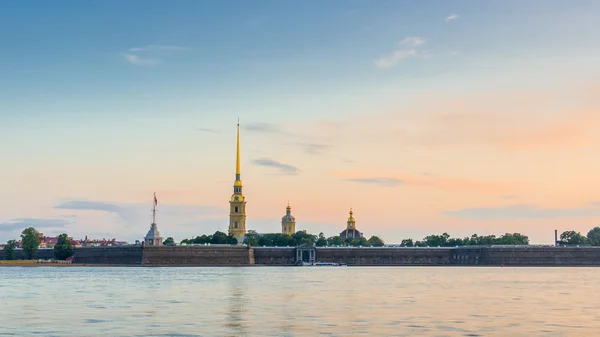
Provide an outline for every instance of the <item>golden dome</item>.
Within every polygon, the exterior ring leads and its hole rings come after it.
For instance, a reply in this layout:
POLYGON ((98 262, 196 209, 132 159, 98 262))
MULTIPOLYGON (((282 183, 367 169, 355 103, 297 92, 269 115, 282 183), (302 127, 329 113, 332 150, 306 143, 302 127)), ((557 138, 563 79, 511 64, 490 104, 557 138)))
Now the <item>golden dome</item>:
POLYGON ((241 180, 235 180, 234 185, 234 187, 242 187, 242 183, 241 180))
POLYGON ((353 212, 351 208, 349 214, 348 222, 355 222, 355 219, 353 217, 353 212))

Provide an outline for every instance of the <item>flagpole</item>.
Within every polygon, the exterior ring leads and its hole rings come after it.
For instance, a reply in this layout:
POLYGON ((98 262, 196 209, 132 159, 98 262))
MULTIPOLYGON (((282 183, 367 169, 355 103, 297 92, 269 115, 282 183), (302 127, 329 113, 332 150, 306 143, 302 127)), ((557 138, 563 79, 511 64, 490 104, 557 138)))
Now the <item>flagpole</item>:
POLYGON ((152 221, 153 225, 155 223, 156 207, 156 196, 154 193, 153 209, 152 211, 153 215, 153 223, 152 221))

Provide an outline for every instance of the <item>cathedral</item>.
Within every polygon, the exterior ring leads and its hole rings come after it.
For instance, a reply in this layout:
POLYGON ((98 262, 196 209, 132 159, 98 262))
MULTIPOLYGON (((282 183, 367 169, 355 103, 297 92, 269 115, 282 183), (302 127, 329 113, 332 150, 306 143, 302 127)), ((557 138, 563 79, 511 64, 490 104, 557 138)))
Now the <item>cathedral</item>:
MULTIPOLYGON (((233 236, 237 239, 239 244, 243 243, 246 233, 246 201, 242 191, 242 187, 240 163, 240 127, 238 119, 237 130, 236 167, 235 180, 233 186, 233 193, 230 199, 229 234, 233 236)), ((282 217, 281 226, 281 234, 292 235, 296 232, 296 222, 295 217, 291 215, 291 208, 288 202, 286 209, 286 214, 282 217)), ((356 229, 352 210, 350 210, 349 217, 347 223, 347 227, 344 231, 340 233, 340 237, 345 240, 348 238, 357 239, 364 235, 356 229)))

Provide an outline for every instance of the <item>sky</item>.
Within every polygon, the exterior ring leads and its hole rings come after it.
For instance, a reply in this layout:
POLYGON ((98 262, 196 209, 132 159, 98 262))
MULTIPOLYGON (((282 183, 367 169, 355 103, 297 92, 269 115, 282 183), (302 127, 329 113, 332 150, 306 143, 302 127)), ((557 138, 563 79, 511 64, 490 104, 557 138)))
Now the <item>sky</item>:
POLYGON ((241 167, 247 206, 247 228, 263 232, 281 232, 281 218, 289 201, 298 229, 333 236, 345 229, 349 209, 353 208, 357 229, 391 243, 447 232, 453 237, 519 232, 529 236, 533 244, 552 244, 555 230, 586 232, 600 223, 600 48, 599 1, 512 0, 468 1, 206 1, 26 1, 0 2, 0 243, 18 237, 23 228, 33 226, 48 236, 66 232, 76 238, 115 238, 131 242, 142 239, 150 227, 153 192, 158 197, 157 224, 162 234, 179 240, 228 228, 228 201, 233 191, 237 118, 241 125, 241 167))

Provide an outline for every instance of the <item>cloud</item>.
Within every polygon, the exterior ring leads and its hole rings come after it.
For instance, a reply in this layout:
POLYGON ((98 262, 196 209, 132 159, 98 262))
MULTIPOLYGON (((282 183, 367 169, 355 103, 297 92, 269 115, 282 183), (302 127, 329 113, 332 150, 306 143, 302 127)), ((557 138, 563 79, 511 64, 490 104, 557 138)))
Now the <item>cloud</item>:
POLYGON ((451 21, 459 18, 459 15, 455 14, 452 14, 445 18, 446 23, 451 21))
POLYGON ((322 155, 324 151, 332 147, 330 146, 332 145, 321 143, 307 143, 299 142, 297 143, 292 143, 288 144, 288 145, 300 147, 304 152, 309 154, 316 155, 322 155))
POLYGON ((448 148, 454 150, 459 147, 493 147, 512 151, 516 150, 523 151, 550 149, 580 148, 596 146, 600 140, 596 129, 600 122, 600 116, 597 112, 600 107, 600 102, 586 99, 582 92, 564 92, 551 93, 533 93, 511 92, 479 94, 468 97, 436 97, 431 95, 416 108, 411 121, 411 127, 403 130, 397 130, 392 134, 396 140, 411 146, 448 148), (584 102, 585 106, 565 107, 565 100, 584 102))
POLYGON ((196 128, 196 131, 200 132, 209 133, 222 133, 222 131, 214 129, 208 128, 196 128))
POLYGON ((269 159, 256 159, 252 161, 252 163, 259 166, 263 166, 277 169, 278 170, 280 174, 287 175, 295 175, 301 172, 297 167, 287 164, 280 163, 280 162, 269 159))
POLYGON ((128 49, 128 51, 133 53, 140 52, 162 51, 185 51, 190 49, 191 48, 181 46, 163 45, 147 45, 149 46, 128 49))
POLYGON ((567 218, 596 217, 600 216, 600 208, 595 207, 573 208, 563 208, 547 209, 541 208, 531 205, 504 205, 506 206, 490 207, 470 208, 453 211, 447 211, 442 213, 446 215, 463 218, 485 220, 508 220, 531 219, 548 219, 567 218))
POLYGON ((420 52, 418 48, 426 42, 425 40, 419 37, 407 37, 399 42, 400 48, 387 55, 382 57, 375 61, 376 66, 380 68, 387 68, 392 67, 396 65, 400 62, 406 59, 416 57, 420 55, 420 52))
POLYGON ((393 178, 352 178, 348 179, 344 179, 347 181, 361 183, 365 184, 369 184, 387 187, 395 187, 403 183, 403 181, 399 179, 393 178))
POLYGON ((258 123, 242 124, 241 128, 248 131, 256 133, 275 134, 287 136, 292 136, 296 137, 297 135, 287 132, 280 127, 276 125, 271 123, 257 122, 258 123))
POLYGON ((376 184, 392 186, 392 184, 408 186, 428 187, 441 190, 481 192, 498 194, 504 192, 513 191, 523 183, 515 183, 500 181, 484 181, 465 179, 449 178, 433 175, 421 175, 400 174, 392 176, 388 175, 384 178, 374 178, 368 174, 356 172, 332 172, 331 174, 341 178, 346 181, 353 182, 376 184))
POLYGON ((157 64, 159 60, 149 59, 144 59, 139 57, 139 56, 131 54, 124 54, 125 59, 130 63, 137 66, 153 66, 157 64))
MULTIPOLYGON (((115 214, 128 223, 137 223, 141 220, 146 220, 151 206, 144 204, 131 204, 111 203, 98 201, 82 200, 70 200, 54 206, 55 209, 75 210, 84 211, 95 211, 106 212, 115 214)), ((191 217, 199 215, 203 215, 207 216, 214 215, 225 214, 227 210, 223 207, 212 205, 188 205, 166 204, 162 203, 159 197, 159 202, 158 213, 165 216, 172 216, 191 217)))
POLYGON ((25 218, 16 218, 18 219, 13 219, 8 222, 0 223, 0 232, 10 232, 16 230, 22 230, 28 227, 33 227, 39 230, 44 228, 51 229, 63 229, 73 222, 72 220, 56 219, 47 219, 25 218))
POLYGON ((137 66, 145 66, 147 67, 154 66, 161 62, 162 58, 172 53, 185 51, 190 49, 188 47, 167 45, 147 45, 149 46, 141 47, 129 48, 127 52, 123 54, 123 57, 130 63, 137 66), (148 57, 141 57, 140 54, 149 55, 148 57))

